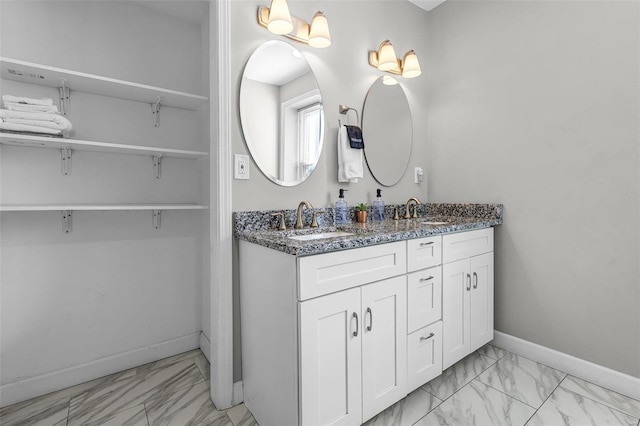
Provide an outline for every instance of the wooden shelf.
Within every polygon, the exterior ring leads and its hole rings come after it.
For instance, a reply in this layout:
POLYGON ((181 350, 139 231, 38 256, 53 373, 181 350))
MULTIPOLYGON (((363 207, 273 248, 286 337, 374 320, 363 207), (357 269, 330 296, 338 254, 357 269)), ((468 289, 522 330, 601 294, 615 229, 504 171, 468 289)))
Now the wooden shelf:
POLYGON ((5 212, 47 211, 129 211, 152 210, 199 210, 208 209, 208 207, 203 205, 186 203, 188 204, 46 204, 0 205, 0 211, 5 212))
POLYGON ((158 97, 163 97, 161 102, 162 106, 166 106, 190 110, 196 110, 203 105, 208 102, 208 98, 203 96, 117 79, 38 64, 4 57, 0 57, 0 74, 2 78, 26 83, 37 84, 57 88, 61 86, 60 79, 65 79, 67 87, 73 91, 78 91, 148 103, 154 103, 158 97))
POLYGON ((73 150, 95 151, 108 153, 112 153, 136 155, 159 156, 173 158, 189 158, 193 159, 209 156, 207 152, 183 150, 143 146, 110 143, 72 139, 56 138, 52 137, 6 133, 0 133, 0 144, 51 149, 56 149, 69 148, 73 150))

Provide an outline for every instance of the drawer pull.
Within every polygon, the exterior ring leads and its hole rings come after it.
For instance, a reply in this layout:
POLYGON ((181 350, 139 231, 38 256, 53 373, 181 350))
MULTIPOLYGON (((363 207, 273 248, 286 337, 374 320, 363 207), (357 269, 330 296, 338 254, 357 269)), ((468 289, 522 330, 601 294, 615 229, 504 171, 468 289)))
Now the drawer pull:
POLYGON ((430 276, 426 278, 420 278, 420 280, 418 281, 422 282, 431 280, 435 277, 432 276, 430 276))
POLYGON ((478 276, 476 272, 474 272, 473 275, 474 279, 474 283, 473 288, 476 289, 478 288, 478 276))
POLYGON ((355 318, 356 322, 356 328, 354 332, 353 333, 353 337, 357 337, 358 335, 359 325, 357 313, 354 312, 353 314, 353 318, 355 318))
POLYGON ((467 279, 467 283, 466 290, 469 291, 471 290, 471 275, 469 274, 466 275, 467 279))
POLYGON ((429 336, 423 337, 425 336, 421 337, 420 336, 420 341, 428 340, 429 339, 433 337, 434 337, 434 333, 430 333, 429 336))
POLYGON ((420 243, 420 245, 421 247, 431 245, 435 243, 432 241, 430 242, 420 243))
POLYGON ((366 327, 367 331, 371 331, 372 329, 372 321, 373 323, 372 316, 372 312, 371 308, 368 307, 366 311, 366 313, 368 313, 370 318, 370 322, 369 326, 366 327))

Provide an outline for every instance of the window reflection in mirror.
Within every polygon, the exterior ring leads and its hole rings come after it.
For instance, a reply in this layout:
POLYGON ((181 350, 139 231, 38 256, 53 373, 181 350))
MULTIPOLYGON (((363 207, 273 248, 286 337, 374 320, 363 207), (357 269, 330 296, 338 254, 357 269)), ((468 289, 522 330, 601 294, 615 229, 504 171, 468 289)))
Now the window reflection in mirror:
POLYGON ((295 48, 287 43, 273 40, 265 43, 256 49, 250 58, 245 68, 240 89, 240 114, 243 132, 247 146, 256 164, 265 176, 279 185, 288 186, 296 185, 308 178, 315 168, 322 150, 324 135, 324 117, 321 93, 314 75, 306 60, 295 48))

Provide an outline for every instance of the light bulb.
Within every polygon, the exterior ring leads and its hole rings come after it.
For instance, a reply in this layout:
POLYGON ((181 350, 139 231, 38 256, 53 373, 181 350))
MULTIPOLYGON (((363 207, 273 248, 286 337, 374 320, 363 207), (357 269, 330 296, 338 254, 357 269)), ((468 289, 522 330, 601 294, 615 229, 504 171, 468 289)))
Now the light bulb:
POLYGON ((384 40, 381 44, 378 50, 378 69, 382 71, 388 71, 397 67, 398 63, 393 47, 389 40, 384 40))
POLYGON ((272 0, 271 6, 269 12, 269 16, 267 28, 271 32, 275 34, 282 35, 290 33, 293 29, 293 24, 286 0, 272 0))
POLYGON ((321 11, 315 12, 315 14, 311 22, 309 34, 308 44, 313 47, 318 48, 323 48, 327 47, 331 45, 331 37, 329 31, 328 22, 326 18, 321 11))

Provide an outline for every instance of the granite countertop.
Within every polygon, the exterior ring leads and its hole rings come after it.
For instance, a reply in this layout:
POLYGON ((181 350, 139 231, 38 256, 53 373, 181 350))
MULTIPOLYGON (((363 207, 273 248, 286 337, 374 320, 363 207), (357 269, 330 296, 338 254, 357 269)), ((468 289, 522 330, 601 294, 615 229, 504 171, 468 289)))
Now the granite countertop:
MULTIPOLYGON (((284 252, 296 256, 303 256, 392 242, 490 227, 502 224, 502 214, 503 206, 499 204, 429 204, 419 206, 419 219, 387 219, 381 222, 352 223, 348 225, 333 226, 333 218, 332 209, 313 209, 318 215, 319 228, 291 229, 283 231, 270 228, 277 225, 271 215, 274 211, 238 212, 234 213, 235 236, 239 239, 284 252), (293 236, 329 232, 342 231, 351 233, 354 235, 300 241, 289 238, 293 236), (428 222, 446 222, 432 224, 428 222)), ((386 217, 393 217, 393 210, 397 207, 401 218, 404 211, 404 205, 386 206, 386 217)), ((295 220, 295 211, 285 211, 285 218, 295 220)), ((305 210, 305 224, 310 223, 311 212, 305 210)), ((292 220, 285 220, 288 225, 292 220)))

